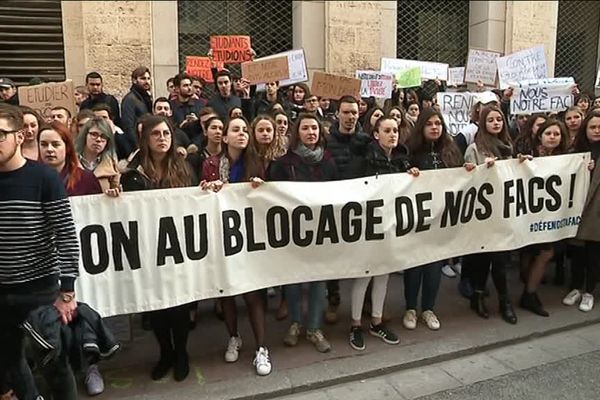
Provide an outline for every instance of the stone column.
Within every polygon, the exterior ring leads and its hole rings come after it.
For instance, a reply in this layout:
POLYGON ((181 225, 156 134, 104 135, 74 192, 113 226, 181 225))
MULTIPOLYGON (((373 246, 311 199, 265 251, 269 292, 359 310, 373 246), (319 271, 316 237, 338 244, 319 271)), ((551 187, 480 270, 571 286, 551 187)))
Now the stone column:
POLYGON ((293 1, 293 44, 295 49, 303 48, 305 53, 309 75, 311 78, 314 71, 325 71, 325 8, 326 6, 324 1, 293 1))
POLYGON ((504 53, 505 49, 506 1, 471 1, 469 9, 469 47, 499 52, 504 53))
POLYGON ((156 1, 152 3, 151 16, 152 14, 152 33, 153 77, 155 98, 168 95, 166 84, 167 80, 179 73, 178 46, 178 24, 173 22, 178 20, 178 16, 177 1, 156 1))

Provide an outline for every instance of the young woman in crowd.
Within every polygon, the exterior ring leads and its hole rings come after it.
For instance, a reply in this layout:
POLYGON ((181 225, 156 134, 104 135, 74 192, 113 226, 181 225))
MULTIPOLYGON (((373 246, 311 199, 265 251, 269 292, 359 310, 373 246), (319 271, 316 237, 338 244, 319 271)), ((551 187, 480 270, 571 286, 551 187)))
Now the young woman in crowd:
POLYGON ((291 97, 287 106, 290 112, 290 118, 293 122, 297 118, 298 114, 304 112, 304 107, 305 99, 309 96, 310 90, 306 84, 302 83, 298 83, 293 86, 293 91, 291 97))
POLYGON ((24 157, 31 160, 37 161, 39 157, 38 137, 39 129, 44 123, 42 117, 35 111, 29 107, 24 106, 20 106, 23 113, 25 136, 24 141, 21 146, 21 150, 24 157))
MULTIPOLYGON (((524 278, 525 288, 520 302, 520 306, 538 315, 547 317, 549 314, 544 308, 537 294, 537 290, 542 280, 547 266, 555 254, 556 243, 540 243, 521 250, 521 273, 524 278)), ((554 119, 548 119, 538 130, 533 140, 532 147, 532 154, 536 157, 550 156, 563 154, 567 152, 568 144, 567 131, 563 123, 554 119)))
POLYGON ((222 141, 224 124, 221 118, 217 116, 213 116, 205 122, 205 136, 202 151, 203 158, 206 159, 213 156, 216 156, 222 153, 222 141))
POLYGON ((364 97, 360 99, 359 99, 358 103, 359 109, 359 114, 358 123, 362 126, 363 126, 366 120, 366 115, 371 108, 375 106, 374 100, 373 98, 364 97))
POLYGON ((283 146, 287 150, 289 142, 289 118, 287 114, 283 111, 279 111, 272 114, 276 124, 276 132, 281 138, 283 146))
POLYGON ((234 107, 230 109, 228 114, 230 119, 236 118, 243 117, 243 112, 241 107, 234 107))
POLYGON ((409 123, 413 125, 414 126, 419 116, 420 110, 420 104, 414 101, 408 104, 407 108, 406 117, 409 123))
MULTIPOLYGON (((323 136, 321 123, 315 115, 305 114, 300 114, 292 130, 289 148, 285 155, 271 164, 268 176, 268 181, 329 181, 336 180, 338 172, 331 154, 325 150, 325 141, 323 136)), ((331 348, 321 329, 325 303, 326 281, 318 281, 309 283, 309 290, 306 338, 313 344, 319 352, 328 352, 331 348)), ((289 346, 295 346, 303 330, 302 305, 302 284, 285 285, 285 291, 290 315, 292 322, 284 339, 284 343, 289 346)))
POLYGON ((406 144, 411 136, 412 128, 407 121, 405 113, 401 106, 392 106, 388 112, 388 115, 396 120, 398 124, 399 128, 399 144, 406 144))
POLYGON ((537 113, 529 116, 524 126, 521 130, 519 135, 514 142, 514 155, 520 154, 527 155, 533 155, 533 142, 538 133, 539 127, 543 125, 547 118, 544 114, 537 113))
POLYGON ((375 106, 370 109, 367 112, 364 119, 363 128, 364 132, 371 136, 373 135, 373 130, 376 123, 380 118, 384 116, 384 110, 378 106, 375 106))
POLYGON ((82 166, 93 173, 99 180, 103 190, 119 188, 120 175, 117 163, 115 149, 114 136, 110 125, 102 118, 98 117, 94 117, 85 124, 75 142, 75 147, 78 154, 82 166))
MULTIPOLYGON (((242 117, 229 119, 224 127, 224 134, 222 139, 224 146, 222 154, 210 157, 204 163, 202 171, 202 181, 201 185, 204 190, 219 191, 224 184, 253 181, 253 184, 262 181, 259 175, 249 176, 249 169, 253 167, 259 174, 264 164, 257 158, 258 150, 251 155, 247 150, 250 138, 248 122, 242 117)), ((253 361, 257 374, 262 376, 270 374, 272 367, 268 349, 265 345, 265 307, 263 289, 242 294, 246 304, 250 321, 256 342, 256 355, 253 361)), ((234 296, 221 298, 221 301, 225 322, 229 335, 229 340, 224 357, 226 362, 237 362, 243 342, 238 330, 237 309, 234 296)), ((269 120, 271 142, 274 136, 274 123, 269 120)), ((266 132, 263 136, 269 136, 266 132)))
MULTIPOLYGON (((139 142, 139 150, 129 163, 121 179, 124 191, 179 188, 193 185, 193 173, 183 158, 177 154, 174 142, 175 130, 168 118, 161 116, 150 116, 143 119, 141 136, 139 142)), ((166 376, 172 367, 174 371, 174 380, 183 381, 189 375, 189 359, 187 351, 187 343, 190 326, 189 305, 187 304, 148 313, 151 326, 159 345, 160 355, 159 361, 152 370, 151 375, 152 380, 159 380, 166 376)), ((86 134, 90 129, 83 129, 86 134)))
POLYGON ((597 96, 593 101, 591 108, 591 110, 595 110, 594 111, 600 108, 600 96, 597 96))
POLYGON ((600 201, 600 165, 600 111, 591 111, 584 120, 572 148, 572 152, 591 152, 591 160, 588 167, 592 172, 591 181, 576 239, 583 241, 583 245, 573 246, 572 282, 571 291, 563 300, 564 305, 574 305, 579 302, 579 310, 585 312, 592 311, 594 304, 594 298, 593 293, 600 275, 600 236, 598 227, 600 211, 599 207, 600 201))
MULTIPOLYGON (((58 122, 53 122, 48 126, 42 127, 39 133, 39 145, 40 161, 55 169, 60 175, 69 196, 75 196, 97 194, 103 192, 99 182, 93 173, 81 167, 70 133, 66 126, 58 122)), ((104 381, 97 365, 99 358, 95 357, 86 361, 84 381, 88 395, 93 396, 104 392, 104 381)), ((119 189, 108 189, 104 192, 111 197, 119 196, 119 189)))
MULTIPOLYGON (((471 298, 471 308, 482 318, 489 319, 489 313, 485 301, 485 290, 491 266, 492 279, 498 293, 500 314, 505 321, 512 324, 517 324, 517 317, 513 310, 508 291, 506 267, 508 260, 509 253, 501 251, 467 255, 463 259, 463 270, 466 265, 469 270, 469 276, 474 292, 471 298)), ((496 160, 508 159, 512 157, 513 150, 504 115, 498 106, 492 105, 483 108, 480 114, 479 129, 472 144, 467 147, 464 158, 466 163, 464 167, 471 171, 475 166, 484 164, 489 168, 493 167, 496 160)))
MULTIPOLYGON (((394 118, 381 116, 374 124, 372 134, 374 141, 354 148, 354 153, 350 168, 352 177, 364 177, 382 174, 405 172, 418 176, 418 169, 410 167, 406 148, 398 143, 399 135, 398 124, 394 118)), ((386 297, 389 274, 353 279, 351 307, 352 317, 349 342, 352 348, 360 351, 366 348, 363 334, 361 316, 367 288, 372 280, 371 301, 371 323, 369 329, 370 334, 379 338, 387 344, 396 344, 400 342, 398 336, 386 327, 382 321, 384 302, 386 297)))
POLYGON ((582 122, 585 117, 585 114, 583 110, 577 106, 573 106, 568 108, 564 114, 564 120, 566 127, 568 131, 568 142, 570 147, 574 143, 575 139, 579 132, 581 127, 582 122))
MULTIPOLYGON (((441 113, 433 108, 426 108, 418 119, 412 135, 408 143, 411 157, 411 165, 420 170, 426 170, 458 167, 463 165, 463 156, 446 129, 446 125, 441 113)), ((417 312, 418 295, 421 290, 421 318, 430 330, 436 330, 440 329, 440 323, 434 311, 435 302, 439 288, 443 264, 442 260, 425 265, 404 270, 404 289, 406 304, 406 312, 403 318, 404 327, 411 330, 416 328, 418 319, 417 312)))
POLYGON ((583 93, 578 96, 576 103, 576 106, 580 108, 584 114, 585 115, 586 115, 590 108, 591 104, 591 100, 590 96, 584 93, 583 93))

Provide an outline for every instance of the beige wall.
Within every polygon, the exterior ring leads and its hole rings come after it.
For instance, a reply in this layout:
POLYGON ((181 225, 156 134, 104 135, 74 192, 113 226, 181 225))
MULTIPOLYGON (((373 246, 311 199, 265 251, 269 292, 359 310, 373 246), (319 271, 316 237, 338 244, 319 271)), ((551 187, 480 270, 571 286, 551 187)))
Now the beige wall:
POLYGON ((65 58, 67 78, 73 79, 76 85, 82 84, 86 73, 95 70, 103 76, 105 91, 119 97, 123 96, 128 90, 131 84, 130 74, 133 69, 141 65, 152 67, 152 44, 151 1, 62 1, 65 44, 65 58))
POLYGON ((547 59, 549 76, 554 76, 554 72, 558 14, 558 1, 506 1, 506 26, 505 53, 507 54, 524 49, 533 47, 540 44, 544 44, 547 59))
POLYGON ((505 35, 506 13, 506 1, 471 1, 469 13, 469 48, 475 48, 503 52, 505 51, 505 35))
POLYGON ((395 1, 329 1, 325 4, 326 44, 326 71, 335 74, 350 76, 355 76, 355 71, 361 69, 379 70, 381 57, 396 57, 396 39, 397 9, 395 1))

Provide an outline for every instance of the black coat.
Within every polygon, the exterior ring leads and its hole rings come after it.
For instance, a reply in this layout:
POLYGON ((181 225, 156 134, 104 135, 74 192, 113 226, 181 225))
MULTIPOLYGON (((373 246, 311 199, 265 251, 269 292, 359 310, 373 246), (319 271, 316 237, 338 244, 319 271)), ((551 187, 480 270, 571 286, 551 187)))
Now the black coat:
POLYGON ((355 134, 343 134, 339 132, 339 123, 337 123, 331 127, 330 135, 327 138, 327 144, 326 148, 331 152, 337 166, 339 174, 339 179, 347 179, 352 178, 349 168, 353 156, 353 152, 352 148, 356 147, 360 148, 362 146, 371 142, 372 138, 363 132, 361 127, 357 124, 355 134))
POLYGON ((336 165, 333 158, 330 153, 326 150, 321 161, 316 164, 308 164, 298 155, 289 149, 286 154, 280 158, 272 162, 267 172, 267 181, 304 181, 313 182, 332 181, 338 179, 338 173, 336 165))
POLYGON ((118 100, 113 96, 105 93, 101 93, 98 95, 92 95, 82 102, 80 106, 80 110, 87 109, 91 109, 98 104, 105 104, 109 106, 111 110, 113 117, 113 121, 117 126, 121 127, 121 115, 118 100))
POLYGON ((137 121, 143 115, 152 113, 152 99, 148 93, 142 88, 136 85, 132 85, 130 92, 127 93, 123 99, 122 104, 122 128, 126 134, 128 141, 132 144, 134 148, 137 148, 137 121))
POLYGON ((411 166, 406 148, 402 144, 391 152, 391 158, 388 158, 384 151, 378 143, 374 141, 370 143, 362 146, 355 146, 353 149, 353 155, 349 170, 351 178, 364 177, 385 174, 398 173, 405 172, 409 170, 411 166))

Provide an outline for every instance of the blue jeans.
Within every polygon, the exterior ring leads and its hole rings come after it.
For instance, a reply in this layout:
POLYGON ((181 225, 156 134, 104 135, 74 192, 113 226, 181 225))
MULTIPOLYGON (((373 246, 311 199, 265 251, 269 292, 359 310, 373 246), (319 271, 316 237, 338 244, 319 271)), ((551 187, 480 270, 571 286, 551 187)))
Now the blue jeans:
POLYGON ((441 279, 441 274, 442 262, 436 262, 408 269, 404 271, 404 282, 406 306, 407 309, 417 309, 418 295, 422 287, 422 292, 421 307, 422 311, 433 311, 441 279))
MULTIPOLYGON (((306 329, 311 330, 320 329, 322 322, 323 314, 325 306, 326 288, 326 281, 309 282, 308 311, 306 329)), ((292 322, 296 322, 302 325, 302 284, 293 284, 284 287, 286 299, 287 299, 289 312, 292 322)))

